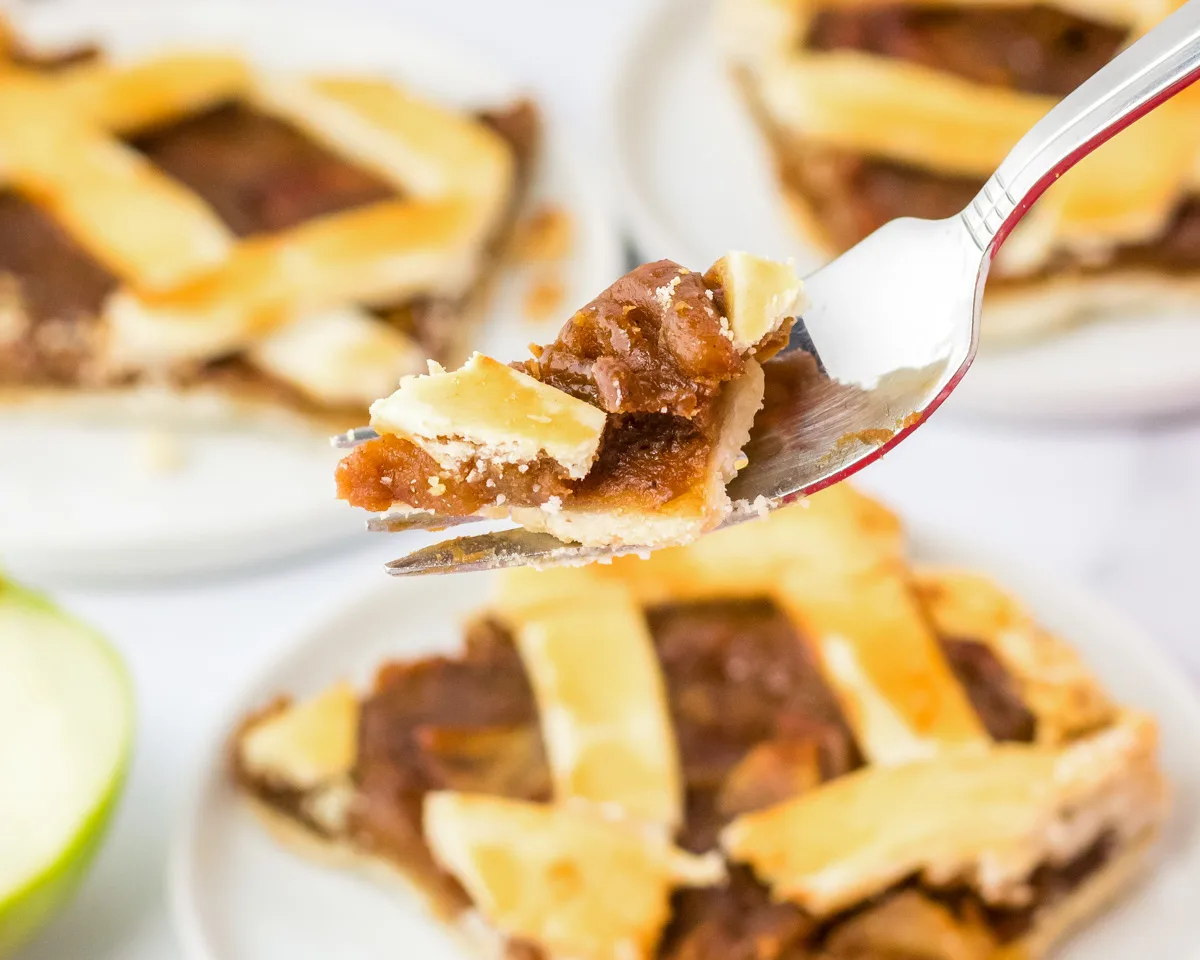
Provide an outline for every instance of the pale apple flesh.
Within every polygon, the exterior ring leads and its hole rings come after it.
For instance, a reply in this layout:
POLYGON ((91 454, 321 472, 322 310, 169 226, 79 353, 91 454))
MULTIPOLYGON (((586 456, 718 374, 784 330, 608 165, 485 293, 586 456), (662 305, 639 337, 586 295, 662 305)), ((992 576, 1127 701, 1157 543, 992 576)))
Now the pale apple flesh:
POLYGON ((30 938, 68 899, 97 850, 127 769, 133 730, 133 695, 130 682, 117 656, 97 633, 55 608, 49 601, 0 578, 0 957, 30 938))

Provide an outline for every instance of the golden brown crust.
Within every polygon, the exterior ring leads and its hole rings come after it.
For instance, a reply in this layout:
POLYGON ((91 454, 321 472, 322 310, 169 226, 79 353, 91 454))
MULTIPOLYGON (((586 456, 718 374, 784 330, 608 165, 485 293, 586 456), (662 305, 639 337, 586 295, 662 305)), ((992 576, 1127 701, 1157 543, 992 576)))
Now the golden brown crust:
POLYGON ((941 636, 968 639, 988 645, 1017 685, 1019 696, 1037 720, 1037 741, 1050 744, 1062 743, 1110 724, 1117 710, 1076 651, 1040 626, 1016 601, 985 577, 960 570, 922 569, 914 571, 913 582, 921 603, 941 636))
POLYGON ((1150 868, 1159 831, 1154 827, 1138 837, 1108 863, 1089 878, 1072 894, 1041 914, 1028 934, 1001 954, 996 960, 1031 960, 1048 955, 1064 939, 1128 891, 1150 868))
POLYGON ((437 859, 461 882, 484 917, 505 936, 538 945, 548 956, 578 957, 582 960, 650 959, 669 917, 671 892, 678 886, 710 886, 724 879, 723 864, 719 855, 696 856, 675 848, 664 834, 584 805, 531 803, 489 796, 443 792, 428 795, 424 807, 425 831, 437 859))
POLYGON ((498 618, 511 630, 532 685, 543 722, 543 735, 555 783, 555 796, 562 800, 579 800, 621 810, 630 817, 676 831, 683 821, 683 792, 678 753, 670 721, 666 692, 648 627, 639 606, 620 585, 579 594, 570 604, 532 598, 529 594, 513 593, 499 599, 498 618))
POLYGON ((1112 830, 1123 843, 1154 827, 1161 817, 1166 795, 1152 760, 1157 746, 1154 724, 1145 717, 1129 714, 1113 727, 1062 748, 1012 744, 996 745, 985 753, 962 751, 899 766, 863 768, 788 802, 737 818, 722 834, 722 846, 732 859, 749 864, 779 898, 792 900, 819 917, 836 913, 885 890, 913 874, 936 886, 965 883, 989 903, 1023 906, 1029 901, 1028 879, 1040 862, 1065 862, 1112 830))

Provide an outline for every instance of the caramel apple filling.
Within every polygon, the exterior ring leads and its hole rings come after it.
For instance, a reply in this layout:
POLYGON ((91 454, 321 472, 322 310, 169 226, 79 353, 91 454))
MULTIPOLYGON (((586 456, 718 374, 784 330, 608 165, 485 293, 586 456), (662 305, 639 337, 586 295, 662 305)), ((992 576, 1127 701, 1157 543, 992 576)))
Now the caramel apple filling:
POLYGON ((238 237, 289 229, 315 217, 399 196, 396 189, 371 173, 331 153, 282 120, 261 113, 239 103, 230 102, 138 134, 131 143, 159 167, 203 197, 238 237))
POLYGON ((534 505, 543 503, 553 496, 565 496, 570 492, 565 471, 552 459, 542 458, 531 463, 509 464, 480 460, 447 471, 417 444, 401 437, 386 435, 363 445, 341 461, 336 474, 338 496, 355 506, 378 512, 385 511, 398 501, 416 509, 466 515, 472 514, 504 497, 513 504, 534 505))
POLYGON ((701 481, 706 471, 720 428, 712 406, 705 406, 691 418, 653 413, 622 415, 609 420, 595 465, 590 473, 572 487, 573 501, 576 505, 629 503, 647 507, 663 505, 684 495, 701 481))
POLYGON ((914 63, 979 83, 1000 86, 1027 93, 1064 97, 1106 64, 1125 43, 1129 31, 1047 6, 960 8, 911 6, 899 4, 825 9, 817 13, 803 43, 810 50, 855 50, 914 63))
POLYGON ((0 384, 77 383, 88 379, 88 360, 94 355, 98 315, 105 300, 118 284, 116 278, 85 251, 45 212, 32 202, 11 191, 0 193, 0 384))

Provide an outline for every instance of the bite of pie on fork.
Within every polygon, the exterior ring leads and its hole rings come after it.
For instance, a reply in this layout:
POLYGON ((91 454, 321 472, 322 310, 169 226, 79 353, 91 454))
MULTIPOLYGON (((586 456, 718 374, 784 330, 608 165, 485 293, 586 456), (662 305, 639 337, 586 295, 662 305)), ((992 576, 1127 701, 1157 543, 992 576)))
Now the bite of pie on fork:
POLYGON ((965 374, 975 354, 983 289, 999 246, 1046 188, 1093 149, 1200 78, 1200 0, 1191 0, 1129 46, 1050 110, 1020 139, 971 203, 958 215, 937 221, 904 218, 888 223, 800 284, 789 268, 745 254, 730 254, 700 276, 666 260, 639 268, 572 317, 555 342, 515 369, 474 357, 461 371, 406 380, 397 394, 372 406, 372 430, 336 439, 350 446, 373 436, 338 468, 343 497, 373 509, 423 510, 417 519, 382 526, 451 525, 466 516, 507 516, 526 528, 435 545, 388 565, 395 574, 583 561, 689 541, 713 529, 789 503, 849 476, 899 442, 941 404, 965 374), (755 420, 766 390, 760 362, 778 354, 771 365, 785 385, 755 420))
POLYGON ((745 462, 742 452, 765 392, 761 362, 785 345, 801 297, 801 283, 788 266, 744 254, 730 254, 700 275, 667 260, 638 267, 572 316, 553 343, 533 349, 532 358, 508 366, 478 354, 452 373, 432 363, 428 375, 405 377, 396 393, 372 405, 371 425, 380 435, 353 450, 337 467, 339 494, 352 504, 377 511, 427 512, 439 517, 508 517, 525 527, 586 545, 655 547, 685 542, 721 524, 733 508, 725 486, 745 462))

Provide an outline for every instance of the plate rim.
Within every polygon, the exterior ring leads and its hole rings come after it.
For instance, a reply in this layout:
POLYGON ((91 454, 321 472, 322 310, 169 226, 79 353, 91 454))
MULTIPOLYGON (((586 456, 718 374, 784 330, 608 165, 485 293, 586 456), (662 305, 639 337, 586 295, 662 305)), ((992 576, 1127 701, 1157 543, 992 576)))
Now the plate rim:
MULTIPOLYGON (((550 170, 565 183, 551 199, 571 213, 577 254, 567 261, 582 293, 591 298, 624 271, 624 252, 613 203, 606 202, 611 189, 598 164, 571 130, 514 70, 445 31, 434 30, 409 13, 359 0, 258 0, 251 6, 237 0, 205 0, 202 15, 191 5, 169 0, 117 0, 99 5, 87 0, 46 0, 11 12, 17 34, 86 32, 87 26, 143 18, 153 21, 168 18, 171 4, 195 17, 213 12, 223 23, 239 17, 249 23, 275 9, 289 16, 385 25, 388 31, 406 33, 412 42, 430 48, 451 64, 471 62, 475 71, 490 78, 487 85, 502 89, 506 98, 528 94, 542 107, 543 138, 533 178, 534 190, 550 170)), ((27 577, 67 584, 123 584, 133 581, 170 582, 197 575, 221 575, 294 560, 322 549, 342 549, 351 545, 363 526, 344 512, 313 509, 277 522, 234 524, 224 530, 192 536, 182 545, 170 535, 126 537, 113 547, 89 543, 77 548, 39 547, 35 538, 0 547, 4 563, 27 577)), ((483 348, 491 338, 517 341, 522 317, 512 315, 499 332, 492 316, 479 328, 475 345, 483 348)), ((510 268, 499 277, 498 286, 517 272, 510 268)), ((253 422, 241 434, 258 430, 253 422)))
MULTIPOLYGON (((420 593, 418 579, 400 585, 385 578, 362 589, 313 624, 298 632, 293 640, 254 669, 232 691, 223 704, 220 722, 211 730, 187 788, 183 806, 172 827, 165 870, 169 917, 186 960, 222 960, 211 944, 204 919, 195 850, 209 798, 221 788, 227 742, 241 716, 274 685, 272 679, 322 647, 362 610, 401 602, 396 598, 420 593)), ((1020 559, 1017 553, 971 540, 936 523, 904 520, 906 553, 913 568, 946 566, 977 571, 1008 588, 1010 580, 1038 581, 1044 607, 1053 600, 1059 615, 1080 621, 1083 616, 1105 622, 1107 635, 1138 651, 1143 676, 1171 702, 1170 714, 1186 721, 1176 732, 1200 737, 1200 692, 1149 630, 1106 600, 1101 592, 1066 576, 1020 559)), ((460 616, 481 609, 497 576, 493 574, 470 574, 474 579, 471 592, 457 612, 460 616)), ((1190 848, 1189 870, 1200 880, 1200 825, 1190 848)), ((1066 642, 1088 660, 1087 646, 1066 635, 1066 642)), ((1039 621, 1045 614, 1018 593, 1039 621)), ((1175 808, 1168 814, 1167 827, 1180 815, 1175 808)), ((1192 771, 1200 784, 1200 762, 1197 758, 1192 771)))

